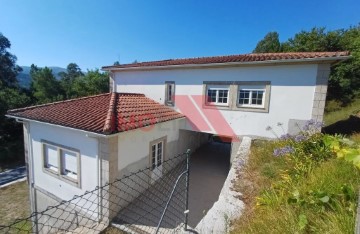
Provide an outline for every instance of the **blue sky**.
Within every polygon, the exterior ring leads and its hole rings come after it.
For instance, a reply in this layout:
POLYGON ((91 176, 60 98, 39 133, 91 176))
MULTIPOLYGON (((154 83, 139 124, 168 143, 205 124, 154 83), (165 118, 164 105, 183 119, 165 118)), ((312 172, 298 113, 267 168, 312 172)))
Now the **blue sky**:
POLYGON ((118 60, 122 63, 129 63, 135 60, 142 61, 160 60, 165 59, 249 53, 255 48, 256 44, 268 31, 278 31, 282 42, 301 30, 308 30, 315 26, 324 26, 330 29, 344 28, 360 23, 360 0, 319 0, 285 1, 281 0, 269 1, 241 1, 209 1, 201 0, 163 1, 149 0, 139 1, 135 0, 123 1, 97 0, 33 0, 29 1, 13 0, 0 0, 0 30, 12 43, 11 52, 17 56, 19 65, 58 66, 65 67, 71 62, 76 62, 83 70, 98 68, 109 65, 118 60))

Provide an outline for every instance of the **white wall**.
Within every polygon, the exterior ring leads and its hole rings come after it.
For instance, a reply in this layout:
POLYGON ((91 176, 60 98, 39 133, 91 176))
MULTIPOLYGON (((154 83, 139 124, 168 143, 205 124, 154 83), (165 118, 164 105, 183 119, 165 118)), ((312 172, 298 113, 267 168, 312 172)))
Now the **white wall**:
POLYGON ((86 137, 85 134, 78 131, 54 126, 47 125, 35 122, 30 122, 30 135, 31 139, 33 160, 34 178, 35 185, 53 194, 61 199, 66 200, 72 199, 74 195, 80 195, 95 188, 98 182, 97 171, 97 164, 98 144, 97 139, 86 137), (79 188, 44 172, 43 169, 42 148, 41 139, 65 146, 77 149, 80 151, 81 165, 81 188, 79 188))
MULTIPOLYGON (((116 92, 127 92, 142 93, 160 103, 164 104, 165 92, 165 81, 176 81, 175 91, 176 95, 203 95, 203 81, 271 81, 271 91, 269 113, 250 112, 240 111, 220 110, 221 114, 231 127, 236 135, 252 135, 268 137, 274 137, 273 133, 266 131, 266 126, 272 126, 275 132, 281 135, 283 130, 276 126, 278 122, 283 123, 283 127, 286 133, 289 119, 297 119, 306 120, 311 119, 312 110, 316 80, 317 64, 301 64, 297 65, 281 65, 242 67, 222 68, 184 69, 140 71, 130 71, 116 72, 115 76, 116 92)), ((221 129, 216 129, 212 126, 208 132, 221 134, 221 129)), ((210 110, 207 115, 215 113, 210 110)), ((196 109, 202 109, 201 105, 196 109)), ((213 126, 217 123, 209 123, 213 126)))
MULTIPOLYGON (((137 162, 142 159, 146 158, 145 162, 146 166, 144 167, 149 167, 150 163, 148 155, 149 155, 149 146, 150 142, 166 136, 167 136, 167 141, 165 144, 166 153, 164 159, 165 160, 176 155, 178 153, 176 147, 179 143, 177 142, 179 138, 179 129, 185 127, 185 119, 176 119, 178 120, 169 121, 161 123, 151 126, 139 129, 124 132, 118 135, 118 152, 119 156, 118 163, 118 167, 119 171, 137 162)), ((145 165, 143 165, 137 165, 141 167, 145 165)), ((144 168, 137 168, 139 169, 145 169, 144 168)))

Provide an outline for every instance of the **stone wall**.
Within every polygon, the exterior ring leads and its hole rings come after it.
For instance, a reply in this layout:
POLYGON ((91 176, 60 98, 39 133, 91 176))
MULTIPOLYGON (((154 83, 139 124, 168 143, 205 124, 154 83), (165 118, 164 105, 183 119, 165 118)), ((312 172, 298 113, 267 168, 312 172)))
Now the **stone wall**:
POLYGON ((312 119, 321 122, 323 121, 324 110, 325 106, 326 96, 327 92, 328 80, 330 73, 330 64, 319 64, 318 66, 316 80, 315 92, 314 97, 312 113, 312 119))

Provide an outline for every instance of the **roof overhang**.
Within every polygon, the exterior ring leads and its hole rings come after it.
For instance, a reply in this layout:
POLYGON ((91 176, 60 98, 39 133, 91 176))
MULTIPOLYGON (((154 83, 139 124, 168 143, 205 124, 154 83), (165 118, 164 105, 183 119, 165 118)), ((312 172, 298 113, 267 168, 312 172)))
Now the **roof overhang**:
POLYGON ((181 69, 185 69, 208 68, 230 67, 245 66, 265 66, 274 65, 297 64, 303 64, 308 63, 312 64, 327 63, 332 64, 349 59, 351 55, 347 56, 332 57, 316 58, 294 59, 269 60, 262 61, 240 62, 217 63, 195 64, 168 65, 164 66, 147 66, 129 67, 107 66, 102 67, 102 70, 111 72, 118 71, 133 71, 156 70, 160 70, 181 69))
MULTIPOLYGON (((104 134, 88 131, 82 129, 74 128, 62 125, 50 123, 32 119, 16 116, 9 114, 5 114, 6 117, 15 119, 16 121, 23 122, 33 122, 42 124, 50 126, 58 127, 70 130, 81 132, 85 134, 90 137, 95 137, 110 138, 118 135, 124 133, 141 129, 141 128, 133 129, 126 131, 109 134, 104 134)), ((177 119, 169 120, 170 121, 174 121, 184 119, 187 117, 182 117, 177 119)), ((160 122, 153 125, 151 126, 155 126, 163 123, 165 122, 160 122)), ((142 128, 144 128, 149 127, 147 126, 146 126, 142 128)))

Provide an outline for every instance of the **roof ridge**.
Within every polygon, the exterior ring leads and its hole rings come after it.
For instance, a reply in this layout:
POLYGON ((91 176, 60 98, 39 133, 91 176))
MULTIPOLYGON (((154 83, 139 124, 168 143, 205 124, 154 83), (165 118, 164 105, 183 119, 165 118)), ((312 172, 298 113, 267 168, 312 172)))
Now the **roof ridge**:
POLYGON ((108 95, 111 93, 102 93, 104 94, 100 94, 89 96, 76 98, 70 99, 54 102, 37 105, 21 108, 14 109, 6 111, 8 112, 6 113, 14 113, 18 111, 30 110, 35 108, 49 106, 57 104, 65 103, 74 101, 86 99, 102 96, 108 95))
POLYGON ((116 112, 117 102, 116 104, 117 97, 117 93, 112 91, 110 99, 109 107, 105 121, 104 125, 103 130, 104 133, 109 134, 113 132, 116 128, 115 124, 116 124, 116 112))

